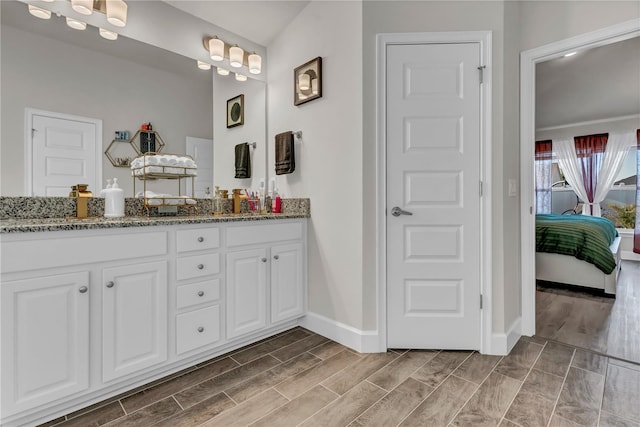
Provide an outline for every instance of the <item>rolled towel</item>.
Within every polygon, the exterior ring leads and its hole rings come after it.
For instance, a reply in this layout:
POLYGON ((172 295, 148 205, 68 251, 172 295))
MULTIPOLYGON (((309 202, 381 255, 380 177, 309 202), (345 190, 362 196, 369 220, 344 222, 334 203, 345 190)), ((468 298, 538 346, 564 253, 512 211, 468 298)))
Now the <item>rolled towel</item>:
POLYGON ((167 155, 168 165, 173 166, 177 165, 178 164, 178 160, 177 156, 171 155, 167 155))
POLYGON ((179 157, 177 160, 177 166, 184 167, 186 167, 186 160, 188 160, 184 157, 179 157))
POLYGON ((168 156, 163 155, 159 155, 157 156, 158 158, 159 164, 164 166, 169 164, 167 157, 168 156))
POLYGON ((151 156, 145 156, 147 166, 148 165, 159 165, 160 163, 160 162, 157 156, 153 155, 149 155, 151 156))
POLYGON ((194 160, 192 159, 187 158, 185 162, 185 166, 191 168, 197 168, 197 166, 194 160))

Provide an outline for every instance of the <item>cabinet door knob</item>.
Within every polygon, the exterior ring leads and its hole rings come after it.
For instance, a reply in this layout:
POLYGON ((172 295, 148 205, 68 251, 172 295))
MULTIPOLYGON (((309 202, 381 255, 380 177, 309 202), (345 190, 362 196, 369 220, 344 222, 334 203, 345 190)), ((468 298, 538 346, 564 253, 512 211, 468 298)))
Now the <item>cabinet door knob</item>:
POLYGON ((205 329, 201 326, 197 328, 197 331, 200 333, 202 333, 204 330, 205 329))
POLYGON ((82 286, 79 288, 79 292, 82 293, 86 293, 88 290, 87 286, 82 286))
POLYGON ((200 290, 202 291, 198 291, 197 295, 200 297, 204 296, 204 291, 200 290))
POLYGON ((204 265, 202 264, 198 264, 197 267, 200 271, 201 270, 204 268, 204 265))
POLYGON ((274 255, 274 259, 277 260, 279 259, 279 255, 274 255))
POLYGON ((106 283, 106 287, 108 288, 112 288, 114 286, 114 282, 112 281, 110 281, 106 283))
POLYGON ((201 236, 197 238, 198 243, 199 242, 203 242, 204 241, 204 237, 201 236))
POLYGON ((268 262, 267 261, 267 258, 263 258, 260 260, 264 263, 268 262))

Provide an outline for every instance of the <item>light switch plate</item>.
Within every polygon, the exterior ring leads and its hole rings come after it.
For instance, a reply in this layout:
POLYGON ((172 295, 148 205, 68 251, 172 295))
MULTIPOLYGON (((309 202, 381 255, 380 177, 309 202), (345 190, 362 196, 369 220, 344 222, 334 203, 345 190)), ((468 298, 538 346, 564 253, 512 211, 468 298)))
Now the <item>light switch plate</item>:
POLYGON ((515 179, 509 179, 508 182, 508 196, 511 197, 516 197, 517 195, 517 184, 515 179))

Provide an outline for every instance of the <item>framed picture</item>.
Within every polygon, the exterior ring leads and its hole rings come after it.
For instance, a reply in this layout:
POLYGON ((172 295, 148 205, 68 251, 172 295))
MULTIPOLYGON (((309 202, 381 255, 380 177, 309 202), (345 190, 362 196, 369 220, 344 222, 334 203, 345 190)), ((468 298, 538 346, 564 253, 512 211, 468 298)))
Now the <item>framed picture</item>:
POLYGON ((304 103, 322 97, 322 60, 320 56, 294 69, 294 105, 299 105, 304 103))
POLYGON ((242 94, 227 100, 227 128, 230 128, 244 124, 244 95, 242 94))

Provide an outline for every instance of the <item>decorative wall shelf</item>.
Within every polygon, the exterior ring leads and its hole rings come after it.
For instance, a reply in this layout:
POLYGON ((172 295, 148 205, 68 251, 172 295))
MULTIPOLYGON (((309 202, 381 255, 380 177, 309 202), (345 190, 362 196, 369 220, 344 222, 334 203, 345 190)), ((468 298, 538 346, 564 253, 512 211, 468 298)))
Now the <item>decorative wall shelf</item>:
POLYGON ((142 155, 147 152, 151 152, 160 153, 165 145, 159 133, 153 130, 138 130, 131 139, 125 140, 117 139, 113 139, 105 151, 106 156, 114 167, 130 167, 131 162, 134 158, 142 155), (126 147, 126 152, 122 155, 117 154, 123 150, 119 147, 126 147))

